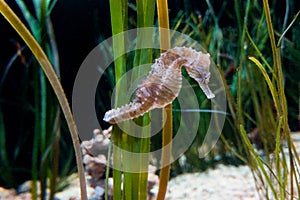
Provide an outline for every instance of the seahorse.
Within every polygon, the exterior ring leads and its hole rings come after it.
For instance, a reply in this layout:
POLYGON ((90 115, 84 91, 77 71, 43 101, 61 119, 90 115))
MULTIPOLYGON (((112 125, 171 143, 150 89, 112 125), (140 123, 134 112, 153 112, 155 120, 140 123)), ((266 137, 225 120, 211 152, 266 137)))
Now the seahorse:
POLYGON ((210 75, 209 69, 210 67, 210 54, 195 51, 191 48, 183 47, 176 47, 168 50, 155 60, 155 62, 151 67, 151 71, 144 81, 139 85, 136 91, 134 100, 130 103, 118 108, 110 110, 106 112, 103 120, 112 124, 120 122, 138 117, 151 110, 157 108, 161 108, 171 103, 179 94, 182 84, 182 78, 181 67, 184 66, 190 77, 196 80, 202 90, 208 99, 214 98, 215 96, 208 86, 210 75))

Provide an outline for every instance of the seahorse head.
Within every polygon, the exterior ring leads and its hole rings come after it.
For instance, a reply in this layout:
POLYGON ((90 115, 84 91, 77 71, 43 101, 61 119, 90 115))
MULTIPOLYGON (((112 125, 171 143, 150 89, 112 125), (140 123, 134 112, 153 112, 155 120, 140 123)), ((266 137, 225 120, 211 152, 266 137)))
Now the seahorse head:
POLYGON ((209 81, 210 77, 210 72, 209 72, 211 60, 210 62, 210 55, 211 54, 193 51, 189 57, 188 61, 185 65, 185 67, 190 77, 196 80, 199 85, 205 94, 209 99, 216 97, 215 96, 212 92, 208 86, 209 81))

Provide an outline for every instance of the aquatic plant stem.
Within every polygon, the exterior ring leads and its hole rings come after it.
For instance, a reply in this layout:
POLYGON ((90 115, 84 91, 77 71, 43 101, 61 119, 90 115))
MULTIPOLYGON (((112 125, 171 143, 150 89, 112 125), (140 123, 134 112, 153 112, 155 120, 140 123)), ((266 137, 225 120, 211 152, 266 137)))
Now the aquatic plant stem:
MULTIPOLYGON (((165 120, 165 124, 163 128, 162 154, 161 159, 161 165, 162 167, 160 171, 160 176, 159 189, 157 197, 157 200, 164 200, 166 194, 170 173, 170 166, 172 147, 172 104, 169 104, 164 108, 163 121, 165 120)), ((169 25, 168 8, 167 0, 157 0, 157 5, 158 19, 160 30, 160 48, 162 53, 166 49, 170 49, 170 37, 168 29, 169 29, 169 25)))
POLYGON ((110 142, 108 148, 107 159, 108 157, 106 167, 105 177, 106 175, 105 184, 105 195, 104 199, 107 200, 108 200, 109 186, 109 178, 111 163, 111 159, 110 159, 112 155, 112 148, 113 144, 114 143, 110 142))
POLYGON ((54 129, 55 133, 53 144, 53 150, 52 169, 52 174, 53 172, 51 179, 52 179, 50 183, 50 191, 49 198, 50 200, 54 200, 55 198, 55 193, 57 185, 57 181, 59 166, 59 161, 60 147, 59 143, 60 137, 61 132, 59 126, 60 128, 60 116, 61 112, 58 106, 57 106, 58 108, 56 114, 54 129))
MULTIPOLYGON (((273 27, 272 24, 270 11, 269 7, 268 0, 263 0, 264 10, 266 17, 267 24, 272 50, 273 55, 274 71, 278 78, 277 82, 278 98, 280 107, 278 108, 277 113, 278 117, 283 117, 283 135, 286 139, 288 144, 288 149, 290 158, 294 158, 293 157, 293 144, 291 139, 289 127, 288 122, 288 114, 286 98, 284 90, 284 81, 282 68, 281 64, 280 47, 277 47, 276 45, 273 27)), ((295 174, 295 169, 294 160, 290 159, 290 171, 291 169, 290 176, 290 193, 292 194, 294 193, 294 189, 293 174, 295 174)), ((294 179, 297 179, 296 175, 294 179)), ((296 155, 298 154, 295 151, 296 155)), ((292 200, 292 196, 291 194, 291 198, 292 200)))
POLYGON ((52 87, 60 104, 67 122, 70 132, 75 152, 76 159, 78 170, 80 183, 81 195, 81 200, 87 200, 86 185, 82 160, 80 145, 78 136, 78 132, 69 104, 62 87, 51 64, 46 55, 40 46, 25 26, 10 8, 5 2, 4 0, 0 0, 0 12, 19 34, 28 46, 40 64, 52 87))
MULTIPOLYGON (((137 12, 137 35, 136 48, 134 58, 134 67, 138 67, 152 62, 152 49, 139 49, 140 46, 145 42, 145 38, 149 38, 153 35, 143 33, 140 28, 153 26, 154 21, 155 7, 155 0, 136 0, 137 12)), ((138 161, 139 174, 135 173, 134 176, 137 179, 133 179, 133 190, 137 191, 138 195, 136 198, 140 200, 144 200, 147 199, 148 191, 148 172, 144 169, 148 169, 149 161, 149 155, 147 156, 139 156, 138 161)), ((138 152, 144 154, 149 154, 150 150, 150 129, 146 125, 150 123, 149 113, 143 115, 143 117, 135 120, 136 123, 147 127, 143 127, 141 132, 142 138, 133 138, 135 148, 138 148, 138 152)), ((132 80, 137 80, 135 79, 141 76, 144 68, 138 68, 137 72, 132 74, 132 80)))
MULTIPOLYGON (((121 172, 122 166, 122 153, 121 148, 124 143, 122 137, 125 133, 116 125, 112 128, 112 138, 114 146, 113 147, 113 166, 114 164, 113 173, 113 193, 114 199, 120 199, 125 198, 122 193, 122 170, 121 172)), ((126 73, 126 62, 125 55, 121 52, 125 52, 124 36, 120 35, 119 37, 113 37, 113 42, 114 62, 115 76, 116 90, 115 102, 116 106, 120 100, 120 93, 122 92, 120 89, 120 84, 117 84, 120 79, 121 79, 122 75, 126 73), (116 55, 122 55, 118 59, 116 55)), ((127 5, 126 0, 109 0, 110 7, 111 27, 113 36, 123 32, 126 27, 127 20, 128 14, 127 9, 127 5)), ((123 189, 130 192, 130 184, 128 181, 127 176, 124 175, 124 185, 123 189)))

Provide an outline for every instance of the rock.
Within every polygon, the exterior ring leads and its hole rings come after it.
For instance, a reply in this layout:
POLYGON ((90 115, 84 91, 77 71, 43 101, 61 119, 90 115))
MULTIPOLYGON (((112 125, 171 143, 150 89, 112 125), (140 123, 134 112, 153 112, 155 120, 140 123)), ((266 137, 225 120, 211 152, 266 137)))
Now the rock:
POLYGON ((12 189, 7 189, 0 187, 0 200, 9 200, 14 199, 15 195, 16 195, 16 191, 12 189))

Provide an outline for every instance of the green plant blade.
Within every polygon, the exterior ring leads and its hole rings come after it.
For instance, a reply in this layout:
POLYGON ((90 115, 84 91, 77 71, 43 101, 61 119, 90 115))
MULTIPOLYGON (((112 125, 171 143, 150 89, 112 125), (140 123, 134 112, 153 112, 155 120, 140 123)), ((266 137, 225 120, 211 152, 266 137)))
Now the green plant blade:
POLYGON ((258 68, 259 68, 262 73, 264 77, 266 82, 267 82, 269 88, 273 99, 275 104, 276 109, 279 109, 279 105, 277 93, 270 78, 265 69, 262 65, 257 59, 253 57, 249 57, 249 61, 250 60, 255 63, 258 68))
POLYGON ((86 187, 85 180, 84 171, 81 152, 78 135, 78 131, 76 125, 74 121, 70 107, 62 87, 59 80, 56 75, 51 64, 46 55, 40 46, 25 26, 19 19, 6 3, 2 0, 0 2, 0 12, 19 34, 28 46, 40 64, 48 79, 57 97, 62 109, 68 125, 71 135, 75 151, 76 158, 79 176, 80 182, 81 195, 81 199, 87 200, 86 187))
POLYGON ((282 38, 283 39, 285 35, 292 26, 298 17, 300 13, 300 11, 298 11, 294 18, 287 28, 285 30, 280 37, 278 41, 277 46, 278 48, 281 44, 282 42, 282 38))
MULTIPOLYGON (((172 104, 169 104, 164 108, 163 121, 165 120, 165 124, 163 128, 163 138, 162 147, 163 147, 162 151, 161 162, 163 167, 161 168, 160 175, 159 192, 158 190, 157 200, 161 200, 165 199, 165 196, 169 179, 170 171, 170 163, 172 148, 171 142, 172 140, 172 133, 173 129, 172 124, 172 104)), ((168 6, 167 0, 157 0, 157 7, 159 26, 161 28, 166 28, 164 29, 160 29, 160 48, 163 52, 164 49, 169 49, 170 47, 170 35, 168 29, 169 29, 169 25, 168 6)))

